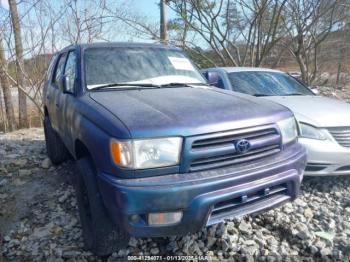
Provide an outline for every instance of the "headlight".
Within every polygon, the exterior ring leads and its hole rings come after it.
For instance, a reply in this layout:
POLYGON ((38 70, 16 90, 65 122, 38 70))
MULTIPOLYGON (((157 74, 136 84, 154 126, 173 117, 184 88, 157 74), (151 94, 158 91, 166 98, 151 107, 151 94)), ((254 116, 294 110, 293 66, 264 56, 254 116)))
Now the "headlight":
POLYGON ((301 137, 315 139, 320 140, 324 140, 328 138, 322 133, 322 131, 310 125, 305 124, 301 123, 299 123, 300 130, 301 136, 301 137))
POLYGON ((172 137, 170 138, 144 139, 127 140, 121 141, 113 139, 111 141, 111 156, 114 163, 120 166, 125 167, 136 169, 141 169, 161 167, 177 165, 179 163, 180 153, 182 145, 182 138, 178 137, 172 137))
POLYGON ((278 121, 277 124, 280 130, 282 137, 282 143, 285 144, 286 144, 296 139, 298 135, 297 130, 296 122, 294 118, 290 118, 280 121, 278 121))

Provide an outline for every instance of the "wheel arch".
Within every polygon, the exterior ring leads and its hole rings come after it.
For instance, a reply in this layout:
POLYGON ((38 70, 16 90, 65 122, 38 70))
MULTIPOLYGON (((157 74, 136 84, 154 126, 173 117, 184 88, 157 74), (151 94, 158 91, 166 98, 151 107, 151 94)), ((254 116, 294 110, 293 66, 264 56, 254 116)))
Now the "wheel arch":
POLYGON ((74 145, 74 155, 76 160, 77 160, 83 157, 91 157, 92 159, 92 155, 88 148, 80 139, 76 139, 74 145))

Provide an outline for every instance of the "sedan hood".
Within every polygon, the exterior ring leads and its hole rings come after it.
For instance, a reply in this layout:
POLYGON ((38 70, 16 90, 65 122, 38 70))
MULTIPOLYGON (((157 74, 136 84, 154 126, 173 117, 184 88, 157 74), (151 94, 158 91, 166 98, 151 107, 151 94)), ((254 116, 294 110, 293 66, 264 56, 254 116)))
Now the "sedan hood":
POLYGON ((164 88, 129 90, 118 90, 90 92, 90 97, 117 117, 127 128, 133 138, 165 136, 185 136, 215 132, 273 123, 280 119, 288 117, 292 115, 290 111, 276 104, 245 95, 237 94, 214 88, 194 87, 182 87, 178 88, 164 88))
POLYGON ((298 121, 308 123, 315 126, 320 127, 329 127, 350 126, 350 104, 334 99, 318 96, 273 96, 269 97, 262 97, 265 99, 276 102, 287 107, 292 110, 296 117, 298 121))

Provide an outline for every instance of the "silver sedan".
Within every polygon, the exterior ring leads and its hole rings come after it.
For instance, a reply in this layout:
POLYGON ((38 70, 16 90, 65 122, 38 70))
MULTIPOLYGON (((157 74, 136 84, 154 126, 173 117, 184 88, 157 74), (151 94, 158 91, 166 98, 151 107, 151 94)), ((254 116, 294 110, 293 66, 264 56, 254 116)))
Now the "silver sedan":
POLYGON ((294 112, 299 127, 300 135, 299 141, 306 146, 308 153, 308 164, 306 168, 305 175, 323 176, 324 175, 350 175, 350 104, 334 99, 318 96, 316 95, 300 81, 280 71, 268 69, 256 68, 251 68, 227 67, 225 68, 215 68, 203 70, 203 73, 211 84, 221 88, 259 97, 278 103, 287 107, 294 112))

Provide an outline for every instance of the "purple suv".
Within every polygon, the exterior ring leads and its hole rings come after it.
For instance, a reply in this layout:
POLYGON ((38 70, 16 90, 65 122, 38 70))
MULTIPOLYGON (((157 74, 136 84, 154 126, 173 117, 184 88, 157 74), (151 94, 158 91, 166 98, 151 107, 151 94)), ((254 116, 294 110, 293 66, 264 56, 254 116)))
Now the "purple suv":
POLYGON ((297 141, 296 123, 292 112, 277 104, 241 94, 236 94, 209 86, 191 61, 177 48, 152 44, 112 43, 71 45, 56 54, 51 61, 44 90, 45 130, 47 154, 55 165, 72 156, 77 162, 78 171, 75 175, 77 200, 86 247, 98 255, 106 255, 127 244, 128 236, 153 237, 179 235, 198 231, 203 227, 224 221, 224 219, 267 210, 297 197, 306 162, 306 151, 297 141))

